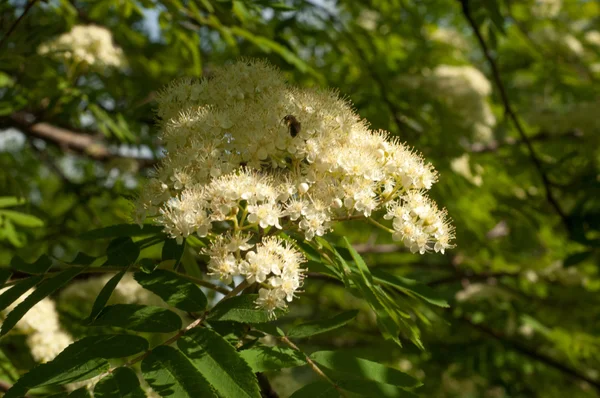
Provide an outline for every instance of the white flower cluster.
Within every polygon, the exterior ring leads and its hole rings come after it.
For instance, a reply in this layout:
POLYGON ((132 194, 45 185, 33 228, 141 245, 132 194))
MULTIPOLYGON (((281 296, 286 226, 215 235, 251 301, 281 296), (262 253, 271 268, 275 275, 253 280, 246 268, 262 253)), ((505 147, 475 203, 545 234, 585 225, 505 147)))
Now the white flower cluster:
MULTIPOLYGON (((59 322, 59 318, 54 301, 49 298, 44 298, 28 311, 15 326, 15 329, 27 335, 26 342, 30 349, 33 359, 37 362, 42 363, 47 362, 53 359, 64 349, 73 342, 72 337, 62 329, 59 322)), ((3 315, 7 314, 12 310, 35 290, 31 289, 3 311, 3 315)))
POLYGON ((491 85, 487 78, 477 69, 469 65, 461 66, 440 65, 425 75, 425 86, 430 87, 433 92, 437 91, 437 96, 445 101, 466 124, 473 129, 475 139, 480 142, 490 142, 493 138, 492 128, 496 125, 496 119, 487 101, 487 97, 491 94, 491 85))
POLYGON ((111 32, 103 27, 92 25, 77 25, 72 28, 70 32, 65 33, 54 39, 42 44, 38 49, 38 54, 43 55, 48 54, 56 58, 75 64, 85 64, 90 66, 109 67, 121 67, 124 63, 124 58, 122 49, 113 44, 113 38, 111 32))
POLYGON ((270 310, 284 307, 302 281, 300 267, 302 256, 286 241, 264 236, 276 234, 279 230, 298 231, 308 240, 326 234, 336 221, 371 217, 373 212, 386 209, 390 215, 409 218, 404 223, 394 221, 394 237, 405 242, 411 250, 423 253, 430 250, 443 252, 449 246, 454 233, 445 216, 424 194, 438 178, 433 168, 418 155, 385 132, 371 131, 346 102, 332 92, 301 89, 288 86, 279 71, 261 61, 241 61, 218 70, 210 80, 196 81, 186 80, 174 83, 160 95, 158 109, 166 155, 155 175, 143 188, 137 203, 136 216, 138 223, 148 217, 165 226, 165 231, 180 242, 192 233, 209 240, 210 271, 228 282, 234 275, 244 275, 248 281, 261 283, 262 287, 258 304, 270 310), (405 224, 410 222, 415 227, 410 234, 405 224))

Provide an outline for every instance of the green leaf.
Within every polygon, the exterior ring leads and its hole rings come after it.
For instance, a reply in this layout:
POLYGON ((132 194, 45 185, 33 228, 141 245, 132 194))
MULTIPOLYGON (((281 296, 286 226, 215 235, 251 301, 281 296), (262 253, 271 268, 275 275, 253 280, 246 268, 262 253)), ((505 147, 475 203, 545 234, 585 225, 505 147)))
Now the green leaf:
POLYGON ((181 318, 173 312, 167 309, 159 307, 134 304, 118 304, 105 307, 90 325, 95 326, 106 326, 121 327, 130 330, 141 332, 148 332, 165 333, 179 330, 182 326, 181 318))
POLYGON ((112 372, 109 376, 105 377, 98 382, 94 388, 94 398, 145 398, 146 396, 145 392, 141 389, 137 375, 132 369, 125 367, 119 367, 112 372))
POLYGON ((30 289, 36 285, 43 280, 43 275, 33 276, 22 280, 17 283, 9 289, 3 292, 0 296, 0 311, 5 309, 30 289))
POLYGON ((12 220, 14 223, 23 227, 36 228, 44 226, 44 222, 40 219, 32 215, 16 211, 10 210, 0 210, 0 214, 12 220))
POLYGON ((309 384, 294 392, 289 398, 340 398, 341 396, 339 392, 335 388, 332 384, 322 381, 309 384))
POLYGON ((103 309, 110 298, 114 290, 128 269, 124 269, 118 273, 111 278, 104 286, 96 298, 93 305, 89 318, 90 321, 94 320, 103 309))
POLYGON ((186 279, 170 271, 161 269, 158 269, 149 274, 142 272, 135 273, 134 277, 141 286, 159 296, 167 303, 183 311, 192 312, 198 312, 206 310, 207 298, 198 286, 186 279))
POLYGON ((16 197, 0 197, 0 208, 3 208, 17 206, 22 205, 26 203, 26 200, 22 198, 16 197))
POLYGON ((146 340, 138 336, 126 335, 103 335, 86 337, 70 345, 53 360, 35 367, 19 379, 7 393, 4 398, 15 398, 24 396, 29 389, 45 386, 60 385, 86 380, 106 372, 109 368, 109 364, 106 359, 127 357, 148 349, 148 344, 146 340))
POLYGON ((156 393, 163 397, 188 398, 200 398, 218 397, 206 380, 182 353, 173 347, 165 346, 160 346, 152 350, 152 353, 142 361, 141 369, 144 378, 156 393))
POLYGON ((435 290, 414 280, 393 275, 381 270, 373 270, 372 274, 376 282, 386 285, 394 287, 407 294, 417 296, 429 303, 444 308, 450 307, 446 300, 441 297, 435 290))
POLYGON ((81 272, 84 268, 75 267, 66 270, 51 278, 41 282, 37 289, 9 313, 2 325, 0 336, 6 335, 16 324, 34 305, 60 288, 81 272))
POLYGON ((48 256, 44 254, 37 259, 34 263, 26 263, 18 256, 13 257, 10 264, 10 268, 17 271, 29 274, 45 274, 52 265, 52 260, 48 256))
POLYGON ((151 225, 144 225, 143 228, 136 224, 119 224, 111 226, 97 229, 83 233, 80 237, 81 239, 90 240, 110 238, 142 236, 153 235, 161 233, 163 229, 161 226, 151 225))
POLYGON ((190 330, 177 341, 178 347, 220 395, 224 397, 249 398, 261 398, 256 377, 247 363, 243 360, 235 349, 217 333, 207 328, 196 328, 190 330))
POLYGON ((184 241, 180 246, 175 239, 167 239, 164 243, 161 255, 162 261, 171 260, 175 260, 174 268, 176 268, 180 261, 182 256, 185 249, 186 242, 184 241))
POLYGON ((240 356, 246 361, 255 373, 267 371, 306 365, 306 361, 303 355, 292 349, 285 347, 256 346, 240 352, 240 356))
POLYGON ((354 378, 365 379, 393 385, 400 387, 411 388, 421 385, 421 383, 412 377, 395 369, 379 364, 379 363, 356 357, 342 351, 319 351, 310 355, 311 359, 323 367, 346 374, 350 378, 354 378))
POLYGON ((78 252, 75 258, 70 262, 68 264, 72 265, 76 265, 85 266, 90 265, 98 258, 90 256, 82 252, 78 252))
POLYGON ((294 338, 303 338, 327 332, 338 328, 346 324, 352 320, 357 316, 358 312, 357 310, 343 312, 328 319, 313 321, 298 325, 292 328, 287 335, 294 338))
POLYGON ((136 261, 140 253, 140 248, 134 243, 130 237, 124 237, 122 238, 117 238, 111 241, 108 246, 106 251, 107 259, 103 266, 121 266, 125 267, 130 265, 136 261))
POLYGON ((245 295, 236 296, 222 301, 215 306, 211 311, 208 317, 209 320, 222 321, 230 321, 246 323, 264 323, 270 321, 268 314, 265 310, 256 307, 255 301, 259 296, 255 294, 243 294, 245 295))
POLYGON ((354 248, 346 237, 344 237, 344 242, 346 246, 358 268, 358 269, 362 276, 365 282, 369 286, 373 286, 373 279, 370 271, 368 267, 362 258, 354 248))

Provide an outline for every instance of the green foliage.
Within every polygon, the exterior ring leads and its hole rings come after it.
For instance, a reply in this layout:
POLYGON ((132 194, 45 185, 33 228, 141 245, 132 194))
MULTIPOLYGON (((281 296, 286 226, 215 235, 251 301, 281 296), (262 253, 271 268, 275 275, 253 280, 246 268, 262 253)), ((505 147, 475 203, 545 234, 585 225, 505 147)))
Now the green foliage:
POLYGON ((281 347, 257 346, 241 351, 240 356, 248 363, 254 373, 277 370, 305 365, 306 361, 304 357, 296 351, 289 348, 281 347))
POLYGON ((256 307, 255 301, 258 296, 253 294, 247 294, 240 296, 233 297, 222 301, 213 308, 210 313, 208 319, 215 321, 229 321, 247 323, 264 323, 269 321, 270 319, 266 312, 256 307))
POLYGON ((165 333, 179 330, 182 326, 182 322, 180 317, 170 310, 154 306, 150 306, 131 304, 118 304, 105 307, 91 323, 92 326, 109 326, 118 327, 134 331, 143 332, 165 333))
POLYGON ((215 332, 205 328, 198 328, 188 331, 177 343, 179 348, 195 367, 214 388, 220 395, 228 397, 260 397, 259 391, 255 376, 249 366, 239 355, 234 348, 215 332))
POLYGON ((0 332, 0 336, 4 335, 9 332, 24 315, 36 304, 63 286, 78 274, 83 271, 83 268, 75 267, 66 270, 51 278, 42 281, 37 289, 33 293, 28 296, 9 313, 3 323, 0 332))
POLYGON ((37 387, 66 384, 89 379, 103 373, 109 369, 109 364, 106 359, 126 357, 147 349, 148 345, 147 341, 140 337, 127 335, 104 335, 87 337, 70 345, 52 361, 38 366, 26 374, 6 393, 5 397, 18 397, 25 394, 27 390, 37 387))
POLYGON ((296 338, 304 338, 327 332, 343 326, 354 319, 358 313, 355 309, 354 311, 349 311, 338 314, 328 319, 308 322, 293 327, 287 334, 289 337, 296 338))
POLYGON ((153 389, 162 397, 216 397, 218 396, 206 381, 203 376, 182 353, 174 348, 166 346, 160 346, 153 350, 151 354, 142 361, 142 373, 144 378, 153 389))
POLYGON ((203 292, 193 283, 174 273, 166 270, 158 269, 149 274, 138 272, 133 276, 144 288, 149 290, 161 297, 166 303, 183 311, 198 312, 205 310, 207 303, 207 299, 203 292))
POLYGON ((131 398, 142 398, 146 396, 143 390, 141 389, 139 381, 135 372, 127 367, 120 367, 116 369, 109 375, 101 379, 94 388, 94 397, 101 398, 110 398, 114 397, 131 398))
MULTIPOLYGON (((600 75, 599 4, 593 1, 400 0, 396 1, 242 1, 114 0, 90 2, 77 0, 50 2, 7 1, 0 4, 0 304, 0 382, 13 388, 4 396, 89 397, 87 388, 66 385, 103 376, 92 389, 97 397, 146 397, 148 383, 158 395, 176 397, 256 397, 272 388, 282 397, 354 397, 512 397, 585 398, 598 396, 600 289, 600 127, 597 116, 600 75), (308 260, 302 292, 275 321, 256 306, 257 284, 223 300, 231 288, 207 273, 206 239, 191 235, 180 245, 149 217, 141 229, 129 203, 139 195, 139 185, 150 177, 165 145, 158 140, 155 99, 162 88, 178 77, 210 78, 214 71, 240 57, 266 58, 298 86, 338 90, 375 129, 383 129, 424 154, 440 173, 430 193, 446 208, 456 227, 456 247, 443 255, 410 253, 377 226, 348 220, 336 224, 333 234, 297 244, 308 260), (64 61, 38 52, 39 46, 78 25, 107 27, 127 60, 121 68, 100 68, 64 61), (481 79, 452 81, 440 71, 479 71, 481 79), (35 350, 53 350, 54 359, 40 365, 35 350), (339 390, 307 364, 305 353, 337 386, 339 390), (49 316, 30 319, 43 309, 49 316), (488 49, 482 49, 475 27, 488 49)), ((298 231, 271 229, 267 233, 297 241, 298 231)), ((392 223, 375 215, 386 227, 392 223)))

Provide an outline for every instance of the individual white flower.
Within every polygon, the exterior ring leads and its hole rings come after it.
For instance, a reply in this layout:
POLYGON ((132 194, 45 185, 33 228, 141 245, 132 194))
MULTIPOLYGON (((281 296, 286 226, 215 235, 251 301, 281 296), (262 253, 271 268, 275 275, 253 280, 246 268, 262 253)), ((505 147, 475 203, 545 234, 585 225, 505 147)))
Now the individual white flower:
POLYGON ((268 312, 271 317, 275 317, 275 311, 278 309, 285 309, 287 306, 284 299, 285 295, 279 290, 273 289, 261 288, 259 291, 259 296, 256 301, 257 307, 262 308, 268 312))
POLYGON ((248 210, 249 214, 247 218, 249 222, 259 224, 261 228, 266 228, 270 226, 274 226, 279 229, 282 228, 280 224, 279 219, 283 216, 283 212, 279 206, 273 203, 266 202, 261 204, 255 205, 248 205, 248 210))

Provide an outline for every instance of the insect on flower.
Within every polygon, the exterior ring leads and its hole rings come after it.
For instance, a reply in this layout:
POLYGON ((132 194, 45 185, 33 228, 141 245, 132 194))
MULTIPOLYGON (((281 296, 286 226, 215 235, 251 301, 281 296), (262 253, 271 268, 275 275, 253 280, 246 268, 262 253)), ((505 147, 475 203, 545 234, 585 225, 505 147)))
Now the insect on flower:
POLYGON ((286 125, 288 126, 289 130, 291 136, 294 137, 300 133, 301 127, 301 123, 297 120, 295 116, 291 115, 287 115, 281 120, 285 121, 286 125))

